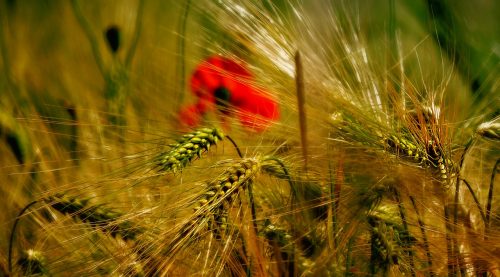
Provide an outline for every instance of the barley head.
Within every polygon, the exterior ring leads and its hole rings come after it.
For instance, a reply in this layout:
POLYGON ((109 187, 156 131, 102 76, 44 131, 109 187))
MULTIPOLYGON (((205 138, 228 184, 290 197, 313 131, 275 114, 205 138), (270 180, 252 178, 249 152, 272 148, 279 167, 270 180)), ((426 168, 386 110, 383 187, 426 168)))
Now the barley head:
POLYGON ((216 180, 209 183, 205 192, 200 197, 194 209, 197 214, 199 211, 208 212, 208 211, 212 212, 220 208, 225 203, 230 203, 234 200, 234 196, 236 192, 241 189, 245 189, 255 177, 260 170, 260 162, 256 159, 244 159, 239 162, 236 162, 223 172, 216 180))
POLYGON ((477 134, 482 137, 493 140, 500 140, 500 123, 489 121, 491 122, 486 122, 479 125, 476 131, 477 134))
POLYGON ((206 188, 201 194, 196 202, 194 209, 194 213, 188 221, 179 230, 163 252, 172 257, 199 237, 200 233, 208 227, 218 235, 220 230, 227 230, 228 215, 226 211, 236 198, 237 194, 241 191, 246 189, 247 187, 254 179, 260 171, 260 162, 258 159, 246 158, 234 163, 228 168, 216 179, 208 183, 206 188))
POLYGON ((396 265, 400 264, 403 257, 403 250, 407 250, 410 249, 413 243, 413 238, 404 229, 404 228, 397 223, 380 216, 372 214, 368 218, 368 222, 370 226, 371 244, 371 262, 372 272, 382 268, 385 272, 391 265, 396 265))
POLYGON ((61 194, 58 194, 45 198, 44 201, 56 210, 63 214, 78 218, 83 222, 90 224, 94 228, 108 233, 113 237, 119 236, 124 240, 135 240, 137 236, 143 233, 143 229, 128 220, 122 220, 123 214, 99 205, 90 205, 89 199, 82 199, 61 194))
POLYGON ((200 158, 202 153, 208 151, 211 145, 216 145, 218 141, 224 139, 224 135, 218 128, 202 128, 192 133, 186 134, 175 144, 174 144, 170 150, 159 155, 157 159, 157 164, 160 172, 166 172, 171 171, 175 173, 183 169, 196 157, 200 158))

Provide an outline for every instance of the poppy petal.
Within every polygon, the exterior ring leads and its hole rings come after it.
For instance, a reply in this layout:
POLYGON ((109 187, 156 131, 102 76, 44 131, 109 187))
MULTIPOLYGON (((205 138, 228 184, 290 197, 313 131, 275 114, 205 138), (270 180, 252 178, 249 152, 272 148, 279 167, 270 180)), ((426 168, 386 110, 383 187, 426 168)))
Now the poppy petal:
POLYGON ((182 109, 179 113, 179 119, 181 123, 185 126, 193 127, 199 125, 200 121, 201 121, 202 115, 195 104, 182 109))
POLYGON ((243 64, 228 58, 220 56, 211 56, 197 66, 191 78, 190 83, 192 92, 198 97, 198 103, 181 111, 181 117, 185 117, 182 121, 191 126, 198 124, 204 114, 216 106, 220 109, 225 109, 222 114, 231 115, 230 110, 237 110, 240 121, 243 125, 258 131, 262 131, 273 121, 279 119, 279 109, 278 104, 264 93, 254 88, 251 83, 253 77, 243 64), (228 92, 223 95, 219 92, 228 92))
POLYGON ((257 131, 262 131, 268 127, 272 122, 278 120, 280 115, 278 104, 272 99, 261 94, 254 93, 246 98, 246 101, 239 106, 240 112, 240 120, 242 124, 253 129, 257 131))

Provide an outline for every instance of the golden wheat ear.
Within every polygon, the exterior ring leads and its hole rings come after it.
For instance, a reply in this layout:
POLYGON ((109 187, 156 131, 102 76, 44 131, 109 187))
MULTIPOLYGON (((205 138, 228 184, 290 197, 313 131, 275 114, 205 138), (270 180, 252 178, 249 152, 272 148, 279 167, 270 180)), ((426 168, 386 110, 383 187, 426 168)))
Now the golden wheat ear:
POLYGON ((162 253, 169 257, 169 261, 165 265, 172 261, 178 253, 198 240, 202 234, 207 228, 217 236, 222 236, 228 226, 228 214, 226 210, 230 207, 240 193, 248 188, 259 173, 261 166, 261 160, 252 158, 247 158, 233 163, 218 177, 214 180, 208 183, 204 191, 198 196, 194 208, 194 213, 185 224, 180 227, 166 247, 162 249, 162 253))
POLYGON ((488 139, 498 141, 500 140, 500 122, 490 121, 489 122, 485 122, 479 125, 476 131, 477 134, 482 137, 488 139))

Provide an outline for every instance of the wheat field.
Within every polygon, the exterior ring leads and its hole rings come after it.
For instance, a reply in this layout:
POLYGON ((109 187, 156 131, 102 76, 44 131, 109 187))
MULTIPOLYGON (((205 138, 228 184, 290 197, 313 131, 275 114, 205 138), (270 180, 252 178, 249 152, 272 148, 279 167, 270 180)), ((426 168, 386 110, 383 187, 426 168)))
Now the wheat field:
POLYGON ((500 276, 500 222, 498 165, 500 160, 500 42, 498 1, 404 0, 369 1, 315 0, 135 0, 111 1, 3 0, 0 6, 0 276, 500 276))

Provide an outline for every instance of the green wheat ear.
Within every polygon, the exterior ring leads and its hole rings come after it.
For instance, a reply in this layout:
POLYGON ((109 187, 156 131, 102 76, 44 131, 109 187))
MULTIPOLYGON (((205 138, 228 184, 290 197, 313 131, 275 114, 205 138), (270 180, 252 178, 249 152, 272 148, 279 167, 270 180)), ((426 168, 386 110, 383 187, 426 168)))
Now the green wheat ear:
POLYGON ((99 205, 89 205, 89 199, 80 199, 60 194, 58 194, 53 196, 47 197, 44 201, 56 210, 63 214, 80 219, 81 221, 89 224, 94 228, 109 234, 115 238, 119 236, 124 240, 135 240, 137 236, 144 232, 143 228, 139 227, 130 221, 122 219, 123 214, 99 205))
POLYGON ((317 251, 313 248, 318 248, 315 239, 311 233, 302 235, 297 237, 292 235, 290 230, 276 224, 272 223, 270 219, 266 219, 258 233, 260 237, 264 238, 270 247, 270 250, 275 258, 277 263, 281 263, 286 264, 288 269, 289 267, 296 263, 300 272, 313 272, 316 264, 314 257, 317 251))
MULTIPOLYGON (((457 166, 444 151, 441 145, 437 144, 436 139, 428 139, 424 141, 420 136, 422 134, 416 134, 407 127, 404 127, 396 131, 384 130, 382 126, 365 121, 360 121, 348 112, 336 113, 330 117, 330 123, 343 139, 351 143, 355 143, 376 149, 394 156, 401 158, 407 163, 413 164, 420 167, 431 168, 433 174, 436 178, 444 183, 457 175, 457 166)), ((422 116, 427 124, 434 119, 435 115, 430 111, 428 107, 423 107, 422 116)), ((485 129, 484 133, 489 136, 500 134, 492 128, 485 129)), ((419 120, 414 120, 413 124, 421 124, 419 120)), ((432 134, 434 131, 428 128, 428 132, 432 134)))
POLYGON ((159 155, 156 163, 160 172, 166 172, 171 171, 175 173, 183 169, 196 157, 200 158, 203 152, 209 151, 211 145, 216 145, 218 141, 224 139, 224 135, 218 128, 202 128, 192 133, 183 135, 183 136, 176 144, 172 145, 172 148, 168 151, 159 155))
POLYGON ((411 251, 411 248, 415 242, 415 238, 410 235, 404 228, 404 227, 393 219, 389 215, 378 213, 373 213, 368 216, 368 222, 370 226, 371 246, 371 258, 370 265, 372 273, 376 273, 381 269, 385 272, 389 269, 391 265, 400 265, 402 260, 404 259, 404 251, 411 251))

